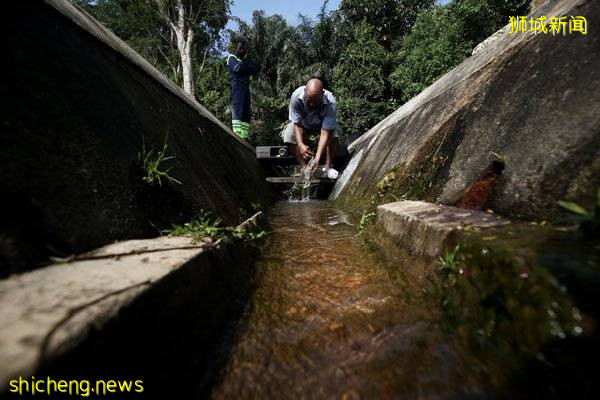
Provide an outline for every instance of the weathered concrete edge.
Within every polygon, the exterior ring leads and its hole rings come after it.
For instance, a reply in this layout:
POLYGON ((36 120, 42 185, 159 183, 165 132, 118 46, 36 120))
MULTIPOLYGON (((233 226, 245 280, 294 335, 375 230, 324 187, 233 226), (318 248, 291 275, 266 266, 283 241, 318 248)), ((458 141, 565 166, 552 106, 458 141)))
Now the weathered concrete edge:
POLYGON ((509 225, 510 221, 500 217, 482 212, 462 209, 418 201, 401 201, 377 206, 376 228, 401 248, 407 251, 413 257, 424 257, 430 259, 438 257, 447 249, 456 245, 460 239, 461 233, 471 230, 480 230, 502 226, 509 225))
POLYGON ((157 81, 174 95, 185 102, 197 111, 203 116, 207 118, 217 125, 237 141, 254 154, 255 152, 254 148, 235 134, 222 122, 218 119, 203 106, 177 86, 128 45, 86 12, 79 7, 66 0, 44 0, 44 2, 55 9, 74 23, 121 55, 130 62, 138 67, 157 81))
MULTIPOLYGON (((132 305, 143 295, 147 296, 151 289, 167 279, 179 276, 177 272, 186 268, 203 269, 210 264, 210 254, 212 250, 228 251, 228 243, 219 240, 213 243, 196 243, 186 237, 161 237, 153 239, 124 241, 105 246, 95 251, 87 253, 78 260, 59 263, 34 271, 14 275, 0 282, 0 300, 3 304, 0 319, 3 323, 0 327, 0 395, 7 391, 10 380, 21 376, 27 378, 56 358, 75 349, 85 340, 92 330, 99 331, 109 322, 119 317, 122 310, 132 305), (71 297, 75 291, 68 279, 65 288, 56 288, 62 298, 39 305, 36 317, 35 311, 25 305, 21 314, 11 316, 9 310, 16 305, 5 302, 22 300, 23 296, 11 299, 6 299, 7 287, 14 286, 22 295, 31 296, 30 289, 25 283, 57 271, 73 276, 79 272, 98 284, 80 288, 80 301, 75 305, 71 297), (137 263, 138 271, 141 267, 145 269, 145 276, 136 276, 128 262, 137 263), (116 275, 120 278, 116 288, 106 287, 106 281, 110 282, 116 275), (26 331, 27 323, 20 326, 14 323, 22 320, 35 321, 28 326, 36 330, 26 331), (101 269, 103 264, 114 263, 113 268, 101 269), (97 296, 81 295, 96 290, 97 296), (17 344, 22 348, 7 348, 7 341, 9 346, 17 344), (122 272, 117 274, 110 274, 118 269, 122 272), (40 329, 40 325, 45 325, 47 330, 40 329), (48 318, 48 314, 54 314, 54 318, 48 318), (55 310, 62 304, 62 310, 55 310), (133 250, 128 253, 122 249, 133 250)), ((237 226, 237 230, 243 232, 257 232, 269 227, 262 211, 237 226)), ((46 287, 56 285, 58 280, 41 279, 46 287)))

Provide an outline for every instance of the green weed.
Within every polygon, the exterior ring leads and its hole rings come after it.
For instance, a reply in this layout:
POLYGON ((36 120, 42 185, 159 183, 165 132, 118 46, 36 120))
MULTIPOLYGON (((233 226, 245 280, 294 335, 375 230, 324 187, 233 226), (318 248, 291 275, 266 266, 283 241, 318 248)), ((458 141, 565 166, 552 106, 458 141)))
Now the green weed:
POLYGON ((364 210, 357 228, 357 236, 359 236, 363 234, 367 227, 372 221, 376 215, 377 214, 373 211, 364 210))
POLYGON ((196 239, 201 239, 205 237, 210 237, 216 239, 226 236, 226 228, 221 225, 221 219, 219 218, 212 219, 209 213, 202 210, 194 216, 191 221, 188 222, 181 225, 175 225, 169 230, 163 231, 166 233, 173 236, 190 236, 196 239))
POLYGON ((460 246, 456 246, 454 249, 448 252, 444 255, 439 257, 440 267, 440 271, 449 272, 454 272, 459 271, 458 254, 460 250, 460 246))
POLYGON ((596 237, 600 236, 600 188, 598 188, 596 192, 596 201, 593 210, 589 211, 574 202, 562 201, 556 203, 573 214, 580 220, 580 224, 579 228, 585 237, 596 237))
POLYGON ((143 144, 142 151, 139 155, 139 158, 142 163, 142 167, 144 174, 143 180, 152 185, 156 183, 161 187, 163 178, 170 182, 173 183, 181 184, 181 182, 170 175, 169 176, 169 171, 173 168, 171 167, 164 171, 160 171, 161 163, 175 158, 175 156, 166 156, 168 135, 167 134, 161 151, 157 152, 152 148, 147 154, 144 141, 143 144))
POLYGON ((188 222, 181 225, 173 225, 172 228, 163 232, 173 236, 190 236, 197 241, 207 237, 217 240, 221 239, 225 241, 236 239, 247 241, 253 241, 261 239, 267 236, 268 232, 264 231, 253 232, 240 230, 235 227, 227 226, 223 226, 221 218, 212 218, 209 212, 201 210, 188 222))

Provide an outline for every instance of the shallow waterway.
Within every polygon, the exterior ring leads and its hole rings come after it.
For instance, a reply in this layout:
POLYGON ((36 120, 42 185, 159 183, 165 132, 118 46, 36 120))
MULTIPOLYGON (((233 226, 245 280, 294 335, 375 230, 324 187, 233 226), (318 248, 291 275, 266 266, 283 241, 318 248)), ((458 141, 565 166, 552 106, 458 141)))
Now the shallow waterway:
POLYGON ((326 202, 281 202, 270 212, 269 221, 273 230, 271 242, 257 263, 258 283, 249 307, 239 327, 239 333, 219 383, 212 391, 212 398, 338 398, 347 399, 370 398, 445 398, 470 394, 483 394, 482 389, 492 382, 482 382, 481 376, 489 376, 474 359, 469 359, 450 336, 443 334, 436 323, 438 319, 420 284, 401 271, 411 266, 386 265, 357 238, 349 217, 326 202))

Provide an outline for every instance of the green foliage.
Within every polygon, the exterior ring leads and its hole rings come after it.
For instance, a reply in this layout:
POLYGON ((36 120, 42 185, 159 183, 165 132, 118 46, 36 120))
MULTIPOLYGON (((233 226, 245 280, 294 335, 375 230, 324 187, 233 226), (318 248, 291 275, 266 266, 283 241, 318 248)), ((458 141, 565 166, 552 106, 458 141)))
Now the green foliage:
POLYGON ((280 97, 262 96, 259 93, 253 94, 254 121, 250 137, 250 142, 256 145, 277 145, 281 143, 280 133, 286 124, 288 108, 288 100, 280 97))
POLYGON ((233 231, 238 234, 237 235, 236 237, 243 240, 252 241, 264 239, 268 234, 268 232, 266 231, 253 232, 249 232, 233 231))
POLYGON ((463 40, 458 23, 452 17, 448 7, 435 7, 419 16, 413 29, 409 35, 403 39, 399 53, 401 62, 398 68, 391 74, 390 78, 392 85, 403 101, 407 101, 418 94, 443 74, 469 56, 472 49, 472 44, 463 40))
POLYGON ((475 46, 489 36, 508 23, 510 16, 527 15, 529 11, 531 0, 454 0, 450 5, 453 16, 459 24, 464 40, 471 43, 475 46))
POLYGON ((221 225, 221 219, 217 218, 215 219, 211 218, 210 213, 203 210, 200 210, 192 219, 190 222, 185 223, 182 225, 175 225, 169 230, 163 232, 173 236, 190 236, 198 240, 205 238, 203 237, 220 238, 226 236, 226 228, 221 225))
POLYGON ((368 226, 373 220, 375 218, 376 214, 374 211, 370 210, 364 210, 358 225, 357 230, 357 236, 361 236, 365 231, 368 226))
POLYGON ((342 0, 340 7, 340 11, 349 23, 353 25, 361 23, 365 23, 373 28, 378 41, 389 49, 395 38, 403 36, 409 32, 416 19, 418 14, 423 10, 433 5, 434 0, 342 0))
POLYGON ((338 104, 337 120, 343 131, 343 134, 348 137, 355 137, 364 133, 383 119, 396 109, 400 105, 397 101, 393 99, 378 102, 374 102, 357 97, 339 97, 338 104))
MULTIPOLYGON (((508 22, 510 15, 526 15, 530 0, 453 0, 444 6, 434 5, 434 0, 342 0, 339 9, 330 11, 326 0, 315 19, 300 15, 298 26, 289 25, 282 15, 267 15, 263 10, 255 10, 250 23, 237 19, 239 27, 236 31, 227 31, 231 45, 242 39, 247 42, 248 56, 258 70, 251 82, 252 112, 250 143, 256 145, 280 144, 279 134, 287 118, 287 109, 291 92, 312 77, 320 77, 336 97, 338 104, 338 122, 345 136, 355 137, 363 133, 471 54, 473 47, 508 22)), ((177 84, 182 84, 181 65, 173 33, 156 2, 148 0, 72 0, 80 5, 135 49, 157 68, 177 84)), ((196 31, 193 53, 195 91, 199 101, 228 125, 231 119, 229 86, 224 55, 224 36, 220 34, 228 19, 231 0, 184 0, 186 7, 191 6, 200 13, 194 20, 196 31)), ((160 0, 164 7, 172 10, 172 0, 160 0)))
POLYGON ((460 250, 460 246, 456 246, 454 249, 439 257, 440 267, 440 271, 446 271, 457 272, 462 273, 462 271, 459 267, 458 258, 458 254, 460 250))
POLYGON ((146 0, 76 0, 74 1, 139 53, 164 74, 179 84, 181 78, 172 67, 178 60, 178 53, 173 43, 166 39, 170 37, 170 30, 148 4, 146 0))
POLYGON ((562 207, 580 216, 582 216, 587 219, 593 219, 593 213, 588 211, 576 203, 564 201, 558 201, 558 204, 562 207))
MULTIPOLYGON (((177 84, 182 84, 181 60, 176 45, 176 40, 169 25, 160 14, 157 1, 152 0, 71 0, 84 9, 138 52, 166 76, 177 84)), ((194 19, 189 22, 195 25, 195 36, 192 52, 193 61, 196 66, 201 65, 208 55, 220 54, 221 38, 219 34, 224 27, 228 20, 230 0, 185 0, 184 4, 186 8, 192 7, 194 19)), ((172 9, 173 2, 169 0, 160 1, 162 7, 172 9)))
POLYGON ((383 75, 383 69, 388 60, 388 54, 384 47, 379 44, 375 39, 371 27, 364 23, 356 26, 353 32, 352 41, 345 49, 341 56, 338 64, 335 68, 334 73, 336 84, 336 93, 341 97, 351 97, 359 95, 372 100, 381 100, 384 94, 385 84, 385 79, 383 75))
POLYGON ((142 165, 142 169, 144 173, 143 180, 152 185, 157 184, 162 187, 162 180, 163 178, 172 183, 182 184, 181 182, 169 175, 169 171, 173 168, 171 167, 164 171, 161 171, 161 164, 166 161, 177 158, 174 156, 166 156, 168 135, 167 134, 161 151, 156 152, 152 148, 147 154, 146 151, 145 144, 143 141, 142 152, 138 155, 142 165))
POLYGON ((212 218, 210 212, 200 210, 190 221, 181 225, 173 225, 170 229, 163 232, 173 236, 189 236, 196 240, 201 240, 208 236, 214 240, 220 240, 229 241, 235 239, 246 241, 253 241, 265 238, 269 233, 265 231, 254 232, 241 230, 235 227, 223 226, 220 218, 212 218))
POLYGON ((365 23, 361 23, 354 29, 351 43, 344 50, 334 71, 334 91, 338 104, 338 122, 345 134, 361 134, 374 125, 396 108, 396 102, 386 98, 386 78, 385 71, 390 60, 388 53, 376 40, 371 27, 365 23))
POLYGON ((436 6, 419 14, 410 34, 398 40, 396 45, 399 49, 399 65, 391 75, 390 80, 397 96, 406 102, 415 96, 445 73, 469 56, 475 46, 507 23, 510 16, 527 14, 529 2, 525 0, 456 0, 445 6, 436 6))
POLYGON ((281 51, 290 39, 294 32, 293 28, 289 26, 284 18, 280 15, 275 15, 267 16, 265 12, 261 10, 254 10, 252 20, 252 25, 249 25, 243 21, 238 20, 239 26, 238 32, 232 32, 232 48, 239 37, 245 40, 247 45, 248 55, 258 71, 257 79, 268 79, 270 84, 270 88, 273 88, 272 83, 277 81, 277 69, 280 60, 285 54, 281 51))
POLYGON ((205 61, 204 65, 196 65, 195 75, 196 77, 196 93, 199 102, 222 121, 227 123, 231 120, 230 97, 230 92, 227 74, 226 58, 222 57, 211 57, 205 61))

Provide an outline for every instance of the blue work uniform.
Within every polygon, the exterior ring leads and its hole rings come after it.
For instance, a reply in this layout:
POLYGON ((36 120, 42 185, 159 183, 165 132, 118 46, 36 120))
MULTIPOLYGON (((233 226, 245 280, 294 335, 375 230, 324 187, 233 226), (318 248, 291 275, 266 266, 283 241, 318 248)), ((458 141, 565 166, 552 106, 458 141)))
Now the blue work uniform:
POLYGON ((250 85, 250 76, 255 73, 254 68, 248 59, 241 60, 235 54, 229 54, 227 61, 229 74, 230 88, 232 103, 232 130, 243 139, 247 139, 249 134, 250 128, 251 104, 249 83, 250 85))

